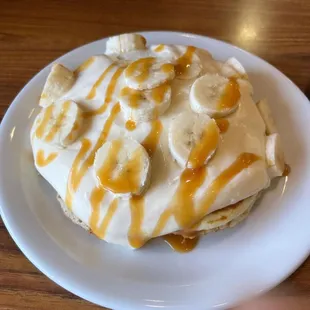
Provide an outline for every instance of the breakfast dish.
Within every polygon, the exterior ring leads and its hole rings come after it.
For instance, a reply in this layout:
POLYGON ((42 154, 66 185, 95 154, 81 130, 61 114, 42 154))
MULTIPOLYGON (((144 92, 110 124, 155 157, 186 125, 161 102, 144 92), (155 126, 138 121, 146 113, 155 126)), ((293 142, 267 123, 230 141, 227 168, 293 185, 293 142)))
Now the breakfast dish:
POLYGON ((42 109, 34 121, 30 136, 35 165, 38 171, 55 189, 62 209, 71 220, 105 241, 133 248, 140 248, 150 239, 162 236, 176 249, 190 250, 196 243, 198 236, 236 225, 246 218, 258 197, 269 186, 272 179, 288 173, 279 135, 266 99, 255 103, 252 97, 254 91, 245 69, 237 59, 231 58, 224 62, 216 61, 207 51, 191 46, 158 44, 148 46, 144 37, 137 34, 126 34, 109 38, 104 54, 92 56, 73 71, 60 64, 54 64, 44 86, 39 103, 42 109))
MULTIPOLYGON (((233 56, 244 66, 254 90, 253 97, 256 104, 266 97, 279 132, 286 159, 292 169, 288 177, 280 177, 272 181, 268 189, 255 198, 257 203, 246 220, 232 229, 223 229, 200 238, 198 246, 186 255, 177 255, 168 248, 162 237, 153 239, 139 250, 131 251, 124 247, 105 242, 70 222, 59 206, 55 191, 48 181, 41 177, 34 166, 33 152, 29 137, 29 132, 39 111, 38 100, 53 65, 48 65, 27 83, 11 104, 0 125, 0 208, 1 218, 13 239, 24 254, 37 268, 53 281, 72 293, 101 306, 114 309, 148 309, 152 307, 183 309, 228 309, 262 292, 269 290, 291 274, 308 257, 310 250, 310 229, 308 223, 310 215, 309 201, 310 169, 310 143, 307 129, 310 119, 310 102, 298 87, 283 74, 265 61, 235 46, 203 36, 186 33, 156 31, 142 33, 149 45, 156 46, 160 43, 199 47, 210 52, 214 58, 224 62, 233 56)), ((104 53, 108 38, 103 38, 68 53, 55 61, 72 71, 91 56, 104 53)), ((222 221, 221 215, 235 217, 227 227, 246 215, 241 209, 234 211, 232 205, 207 214, 212 217, 206 230, 218 230, 219 225, 214 219, 222 221)), ((152 168, 150 185, 145 194, 154 186, 154 174, 156 185, 166 181, 167 171, 161 168, 160 178, 152 168)), ((171 244, 175 239, 183 240, 185 232, 193 237, 191 229, 182 229, 182 235, 171 234, 164 236, 171 244)), ((78 224, 89 230, 89 222, 84 223, 66 207, 64 211, 78 224)), ((122 126, 126 123, 121 109, 113 124, 122 126)), ((181 81, 177 75, 171 83, 193 83, 197 78, 181 81)), ((77 143, 88 128, 82 120, 83 128, 76 136, 77 143)), ((177 95, 172 87, 172 96, 189 101, 185 93, 177 95)), ((162 148, 159 143, 151 161, 151 166, 162 148)), ((163 115, 172 112, 176 101, 172 101, 163 115)), ((206 165, 209 166, 216 157, 220 146, 206 165)), ((62 181, 60 171, 54 171, 58 178, 57 182, 62 181)), ((222 140, 231 128, 231 123, 226 133, 219 134, 222 140)), ((89 110, 80 106, 83 101, 75 103, 85 112, 89 110)), ((239 111, 238 107, 228 118, 234 117, 239 111)), ((47 159, 49 154, 46 149, 43 159, 47 159)), ((176 167, 180 167, 179 174, 184 170, 177 162, 176 167)), ((159 197, 164 201, 166 191, 159 197)), ((186 104, 188 113, 193 111, 186 104)), ((221 124, 222 130, 226 127, 225 122, 221 124)), ((178 182, 177 175, 171 181, 178 182)), ((95 107, 103 105, 101 100, 95 107)), ((81 186, 87 181, 83 178, 81 186)), ((58 157, 50 162, 55 163, 58 157)), ((58 147, 55 152, 64 147, 58 147)))

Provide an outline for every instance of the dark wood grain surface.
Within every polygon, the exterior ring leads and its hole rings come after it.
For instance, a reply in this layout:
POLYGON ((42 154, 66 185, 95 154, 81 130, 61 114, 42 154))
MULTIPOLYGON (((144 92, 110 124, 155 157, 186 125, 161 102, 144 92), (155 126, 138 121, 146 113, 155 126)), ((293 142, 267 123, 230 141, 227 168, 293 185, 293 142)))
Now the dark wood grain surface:
MULTIPOLYGON (((30 78, 54 59, 74 48, 97 39, 119 33, 143 30, 171 30, 192 32, 209 36, 232 43, 264 58, 283 72, 290 78, 309 96, 310 90, 310 0, 215 0, 211 1, 203 0, 152 0, 72 1, 0 0, 0 115, 1 119, 15 96, 30 78)), ((36 269, 23 255, 12 240, 0 219, 0 309, 49 309, 76 310, 98 309, 100 308, 80 299, 55 284, 36 269)), ((292 276, 273 291, 274 295, 286 295, 309 299, 310 310, 310 258, 292 276)))

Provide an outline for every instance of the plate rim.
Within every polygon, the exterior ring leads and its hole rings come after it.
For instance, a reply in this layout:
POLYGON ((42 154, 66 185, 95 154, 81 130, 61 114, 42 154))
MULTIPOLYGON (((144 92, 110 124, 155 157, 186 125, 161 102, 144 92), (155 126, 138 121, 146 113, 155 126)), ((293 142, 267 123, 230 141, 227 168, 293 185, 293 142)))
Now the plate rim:
MULTIPOLYGON (((6 215, 5 208, 5 193, 0 185, 0 214, 4 224, 10 235, 16 244, 28 260, 46 276, 58 285, 70 292, 92 303, 95 303, 88 296, 73 286, 69 283, 65 283, 63 277, 55 277, 49 269, 42 265, 42 263, 38 257, 37 252, 31 248, 31 242, 29 246, 20 240, 23 238, 15 232, 14 225, 14 218, 9 219, 6 215)), ((263 62, 290 83, 297 92, 309 103, 309 99, 293 81, 278 69, 265 60, 258 56, 230 43, 207 36, 193 33, 174 31, 139 31, 131 33, 139 33, 143 35, 166 34, 172 35, 178 37, 186 37, 188 41, 194 38, 205 41, 205 40, 221 44, 240 51, 248 56, 253 57, 263 62)), ((25 91, 30 88, 33 82, 43 71, 48 69, 52 63, 56 62, 67 55, 100 41, 105 40, 110 37, 106 37, 90 42, 76 48, 62 55, 48 64, 32 77, 22 88, 15 97, 8 108, 0 124, 0 159, 3 152, 1 145, 5 145, 4 128, 9 127, 10 116, 13 112, 13 110, 19 106, 18 102, 25 91)), ((276 286, 288 277, 300 267, 310 254, 310 249, 305 250, 305 254, 298 259, 298 263, 290 268, 290 271, 279 279, 272 281, 271 285, 260 291, 255 295, 260 295, 276 286)), ((105 306, 115 309, 122 307, 126 307, 139 306, 132 303, 133 304, 124 303, 120 300, 111 301, 108 296, 104 296, 104 300, 105 306)), ((220 309, 237 305, 229 302, 226 304, 213 306, 220 309)), ((170 307, 174 308, 175 307, 180 308, 180 305, 164 305, 163 308, 170 307)), ((144 304, 144 307, 150 307, 152 306, 144 304)), ((0 184, 2 183, 2 179, 0 177, 0 184)), ((237 304, 243 301, 239 300, 237 304)))

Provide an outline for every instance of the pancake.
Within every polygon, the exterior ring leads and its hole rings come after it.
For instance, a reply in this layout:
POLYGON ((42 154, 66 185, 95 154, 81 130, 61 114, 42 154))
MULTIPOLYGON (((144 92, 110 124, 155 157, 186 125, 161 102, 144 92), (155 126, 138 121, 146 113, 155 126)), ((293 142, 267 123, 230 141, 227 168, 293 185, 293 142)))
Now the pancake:
POLYGON ((176 233, 186 238, 190 238, 194 237, 198 235, 203 235, 223 229, 227 228, 231 228, 235 226, 245 219, 249 214, 260 194, 256 194, 237 203, 216 211, 204 217, 201 221, 196 224, 190 229, 181 231, 176 233))
POLYGON ((208 52, 192 46, 170 45, 161 44, 147 46, 141 36, 130 34, 108 41, 106 54, 92 56, 73 70, 54 64, 41 94, 40 104, 43 108, 35 119, 30 135, 36 169, 55 190, 64 213, 74 222, 107 242, 124 246, 134 249, 142 246, 150 239, 174 233, 180 233, 185 236, 196 232, 206 233, 235 225, 246 217, 260 192, 269 187, 271 179, 282 174, 284 160, 278 134, 266 101, 256 104, 253 99, 253 88, 243 66, 233 57, 222 63, 214 59, 208 52))

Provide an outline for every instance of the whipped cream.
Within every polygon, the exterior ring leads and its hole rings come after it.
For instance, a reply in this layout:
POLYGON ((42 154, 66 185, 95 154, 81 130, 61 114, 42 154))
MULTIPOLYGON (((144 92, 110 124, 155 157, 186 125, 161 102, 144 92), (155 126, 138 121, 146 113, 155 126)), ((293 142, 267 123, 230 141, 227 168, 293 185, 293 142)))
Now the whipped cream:
MULTIPOLYGON (((75 216, 88 226, 97 236, 105 241, 134 248, 141 247, 148 239, 182 230, 200 221, 207 215, 256 194, 270 185, 270 179, 265 157, 266 145, 266 126, 252 98, 252 86, 247 78, 230 67, 213 59, 207 52, 193 47, 157 45, 143 49, 127 51, 116 54, 93 56, 78 68, 75 72, 76 79, 72 87, 58 98, 57 102, 74 101, 83 112, 82 124, 77 139, 67 146, 47 142, 38 136, 37 131, 44 117, 44 110, 37 116, 31 131, 31 142, 37 170, 52 186, 75 216), (181 113, 194 114, 190 100, 191 87, 198 77, 207 74, 213 74, 230 79, 233 72, 240 96, 236 109, 217 121, 219 128, 219 140, 215 152, 205 165, 191 172, 176 162, 169 146, 169 133, 173 120, 181 113), (151 161, 149 186, 143 194, 139 196, 114 193, 99 186, 94 165, 96 154, 105 141, 120 139, 132 139, 142 144, 148 152, 151 161), (125 70, 132 62, 147 57, 152 59, 152 69, 157 70, 156 81, 160 80, 160 84, 168 82, 171 89, 171 104, 157 114, 147 116, 148 120, 137 122, 130 119, 130 113, 123 113, 120 101, 126 87, 140 84, 125 70), (161 72, 161 65, 172 64, 176 68, 175 73, 167 66, 167 74, 161 72)), ((148 83, 154 88, 158 87, 150 75, 148 83)), ((184 133, 180 127, 180 140, 184 133)))

